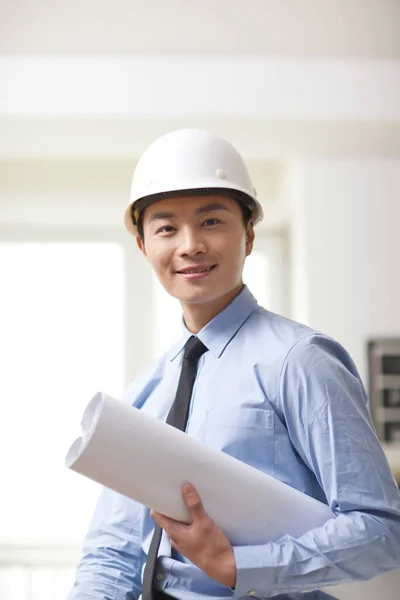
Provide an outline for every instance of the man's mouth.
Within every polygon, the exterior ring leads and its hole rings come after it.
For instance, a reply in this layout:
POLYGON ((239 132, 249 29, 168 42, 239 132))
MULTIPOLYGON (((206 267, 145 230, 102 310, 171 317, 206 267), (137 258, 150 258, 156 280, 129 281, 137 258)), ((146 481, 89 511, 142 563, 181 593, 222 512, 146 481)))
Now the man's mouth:
POLYGON ((218 265, 212 265, 208 266, 198 266, 188 267, 177 271, 177 273, 186 275, 202 273, 206 273, 211 271, 218 265))

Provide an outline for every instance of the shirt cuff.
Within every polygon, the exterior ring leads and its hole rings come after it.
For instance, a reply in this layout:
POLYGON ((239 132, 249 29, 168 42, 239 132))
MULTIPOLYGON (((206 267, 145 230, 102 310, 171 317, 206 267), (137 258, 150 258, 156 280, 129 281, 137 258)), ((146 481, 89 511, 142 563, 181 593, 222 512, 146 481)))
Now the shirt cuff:
POLYGON ((235 598, 241 598, 245 596, 251 596, 264 598, 267 597, 271 589, 273 582, 274 565, 272 559, 272 554, 268 552, 268 545, 260 546, 234 546, 233 550, 237 568, 236 583, 233 596, 235 598))

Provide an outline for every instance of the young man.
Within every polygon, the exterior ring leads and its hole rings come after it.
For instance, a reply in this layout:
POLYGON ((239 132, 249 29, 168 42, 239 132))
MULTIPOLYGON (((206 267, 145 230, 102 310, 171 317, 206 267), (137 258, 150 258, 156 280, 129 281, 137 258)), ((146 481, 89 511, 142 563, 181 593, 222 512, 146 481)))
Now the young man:
POLYGON ((328 505, 337 517, 297 538, 288 535, 261 546, 233 546, 206 513, 196 490, 189 483, 181 489, 192 518, 192 525, 179 524, 107 489, 103 491, 85 542, 85 550, 69 600, 125 600, 138 598, 143 590, 144 600, 170 597, 182 600, 241 597, 320 600, 329 596, 318 590, 331 584, 367 579, 400 566, 400 496, 371 423, 366 404, 366 395, 355 366, 347 352, 332 339, 305 326, 260 308, 242 281, 243 262, 253 249, 255 223, 262 218, 262 210, 242 159, 227 141, 202 130, 182 130, 165 135, 148 148, 139 162, 134 175, 131 200, 125 215, 125 224, 166 290, 181 302, 184 324, 184 336, 149 372, 135 380, 127 392, 126 401, 160 419, 171 419, 171 407, 179 395, 185 366, 187 342, 201 344, 201 350, 191 364, 196 364, 189 393, 190 401, 186 433, 233 456, 328 505), (158 531, 161 537, 160 547, 155 541, 158 531))

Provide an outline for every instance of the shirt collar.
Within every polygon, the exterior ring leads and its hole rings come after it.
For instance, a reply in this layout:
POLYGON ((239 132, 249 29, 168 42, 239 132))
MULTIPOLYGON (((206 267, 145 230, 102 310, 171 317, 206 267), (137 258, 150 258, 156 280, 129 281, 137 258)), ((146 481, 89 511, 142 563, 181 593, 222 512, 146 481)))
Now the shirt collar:
MULTIPOLYGON (((228 306, 205 326, 197 335, 197 336, 215 357, 219 358, 228 344, 251 314, 257 306, 257 302, 247 287, 245 285, 243 289, 240 293, 228 306)), ((167 352, 167 356, 170 361, 174 360, 182 351, 191 334, 183 324, 184 333, 183 337, 167 352)))

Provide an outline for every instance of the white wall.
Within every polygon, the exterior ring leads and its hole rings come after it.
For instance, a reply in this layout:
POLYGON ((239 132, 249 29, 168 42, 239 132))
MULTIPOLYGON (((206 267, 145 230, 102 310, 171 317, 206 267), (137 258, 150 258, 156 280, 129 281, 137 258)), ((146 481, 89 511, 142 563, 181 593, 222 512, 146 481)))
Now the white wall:
POLYGON ((291 198, 292 202, 292 315, 337 338, 351 353, 364 378, 366 377, 366 341, 372 336, 400 336, 400 251, 399 242, 400 216, 400 159, 376 160, 309 159, 298 163, 292 170, 291 198))

